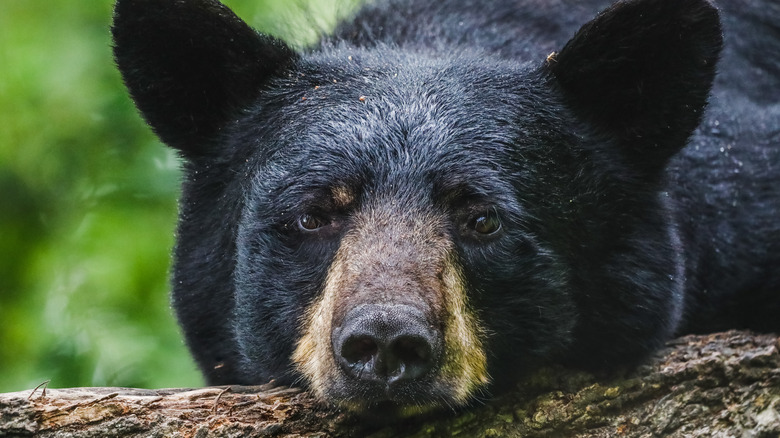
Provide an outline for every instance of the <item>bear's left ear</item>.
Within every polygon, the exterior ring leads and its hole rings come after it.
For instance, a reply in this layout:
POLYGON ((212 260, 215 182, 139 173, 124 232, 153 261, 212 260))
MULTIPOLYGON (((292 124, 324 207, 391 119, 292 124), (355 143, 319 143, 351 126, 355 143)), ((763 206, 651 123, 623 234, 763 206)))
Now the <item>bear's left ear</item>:
POLYGON ((558 54, 553 54, 547 59, 546 68, 553 74, 575 112, 602 132, 618 140, 629 162, 648 176, 656 175, 663 169, 669 158, 681 149, 699 123, 711 88, 722 43, 721 26, 716 8, 708 0, 626 0, 617 3, 583 26, 558 54))
POLYGON ((257 33, 217 0, 117 0, 112 28, 115 60, 126 84, 139 110, 165 144, 180 150, 188 159, 211 154, 210 144, 222 127, 242 109, 253 101, 262 87, 273 77, 291 66, 298 56, 280 40, 257 33))

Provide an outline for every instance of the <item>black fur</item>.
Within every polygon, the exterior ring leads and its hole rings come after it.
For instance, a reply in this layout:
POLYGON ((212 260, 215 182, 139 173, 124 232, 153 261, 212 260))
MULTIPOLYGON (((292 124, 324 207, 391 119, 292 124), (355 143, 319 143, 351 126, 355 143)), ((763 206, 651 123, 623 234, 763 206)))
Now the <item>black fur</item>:
POLYGON ((488 333, 489 371, 496 381, 514 380, 527 368, 557 360, 601 371, 637 363, 675 334, 732 328, 780 331, 780 84, 780 7, 771 0, 723 1, 725 47, 708 108, 707 101, 721 48, 721 25, 716 8, 707 0, 632 0, 617 3, 585 25, 607 1, 563 1, 389 0, 368 6, 309 51, 297 55, 280 41, 256 33, 214 0, 118 0, 113 28, 117 63, 142 114, 165 142, 181 151, 186 163, 173 280, 173 302, 191 349, 210 384, 292 382, 299 378, 290 362, 305 309, 321 291, 331 259, 357 210, 396 208, 399 213, 429 211, 442 218, 465 271, 471 305, 488 333), (476 237, 466 228, 473 215, 494 208, 503 227, 495 236, 476 237), (326 201, 333 185, 351 187, 360 200, 352 210, 339 209, 326 201), (316 233, 300 231, 297 220, 308 213, 328 224, 316 233))

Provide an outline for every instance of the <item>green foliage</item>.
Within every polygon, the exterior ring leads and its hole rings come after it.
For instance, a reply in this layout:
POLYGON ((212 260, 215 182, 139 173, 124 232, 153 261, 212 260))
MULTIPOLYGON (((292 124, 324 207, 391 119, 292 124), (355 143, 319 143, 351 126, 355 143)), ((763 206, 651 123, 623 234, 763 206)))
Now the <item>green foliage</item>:
MULTIPOLYGON (((112 0, 3 0, 0 14, 0 249, 0 393, 27 389, 51 378, 51 387, 90 386, 177 387, 203 384, 183 343, 169 305, 167 276, 174 237, 179 176, 179 159, 153 136, 136 112, 113 65, 109 34, 112 0)), ((317 30, 331 27, 336 14, 349 9, 349 4, 318 1, 308 8, 282 0, 235 0, 226 2, 255 27, 284 38, 299 47, 316 40, 317 30)))

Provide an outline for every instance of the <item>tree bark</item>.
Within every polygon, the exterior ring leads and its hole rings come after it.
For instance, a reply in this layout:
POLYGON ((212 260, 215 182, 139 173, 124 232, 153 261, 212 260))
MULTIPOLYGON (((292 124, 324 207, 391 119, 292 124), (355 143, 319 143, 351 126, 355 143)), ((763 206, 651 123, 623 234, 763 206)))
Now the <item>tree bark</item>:
POLYGON ((604 380, 579 372, 554 368, 545 369, 523 381, 514 392, 472 409, 380 426, 321 405, 308 394, 298 389, 265 386, 151 390, 112 388, 39 389, 0 395, 0 437, 195 437, 362 437, 387 438, 404 436, 425 437, 742 437, 780 437, 780 339, 775 335, 762 335, 733 331, 703 336, 687 336, 673 341, 648 364, 623 377, 604 380))

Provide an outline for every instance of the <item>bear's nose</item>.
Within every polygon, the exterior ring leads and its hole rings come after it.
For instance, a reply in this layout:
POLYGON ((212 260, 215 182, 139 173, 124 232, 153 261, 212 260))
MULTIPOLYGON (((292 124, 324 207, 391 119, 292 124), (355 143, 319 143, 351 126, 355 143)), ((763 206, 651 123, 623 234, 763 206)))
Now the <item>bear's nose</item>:
POLYGON ((337 360, 346 375, 359 380, 380 382, 388 384, 421 378, 430 372, 438 361, 441 343, 439 331, 429 325, 422 311, 410 305, 361 305, 347 313, 341 326, 334 330, 332 337, 333 350, 337 360))

